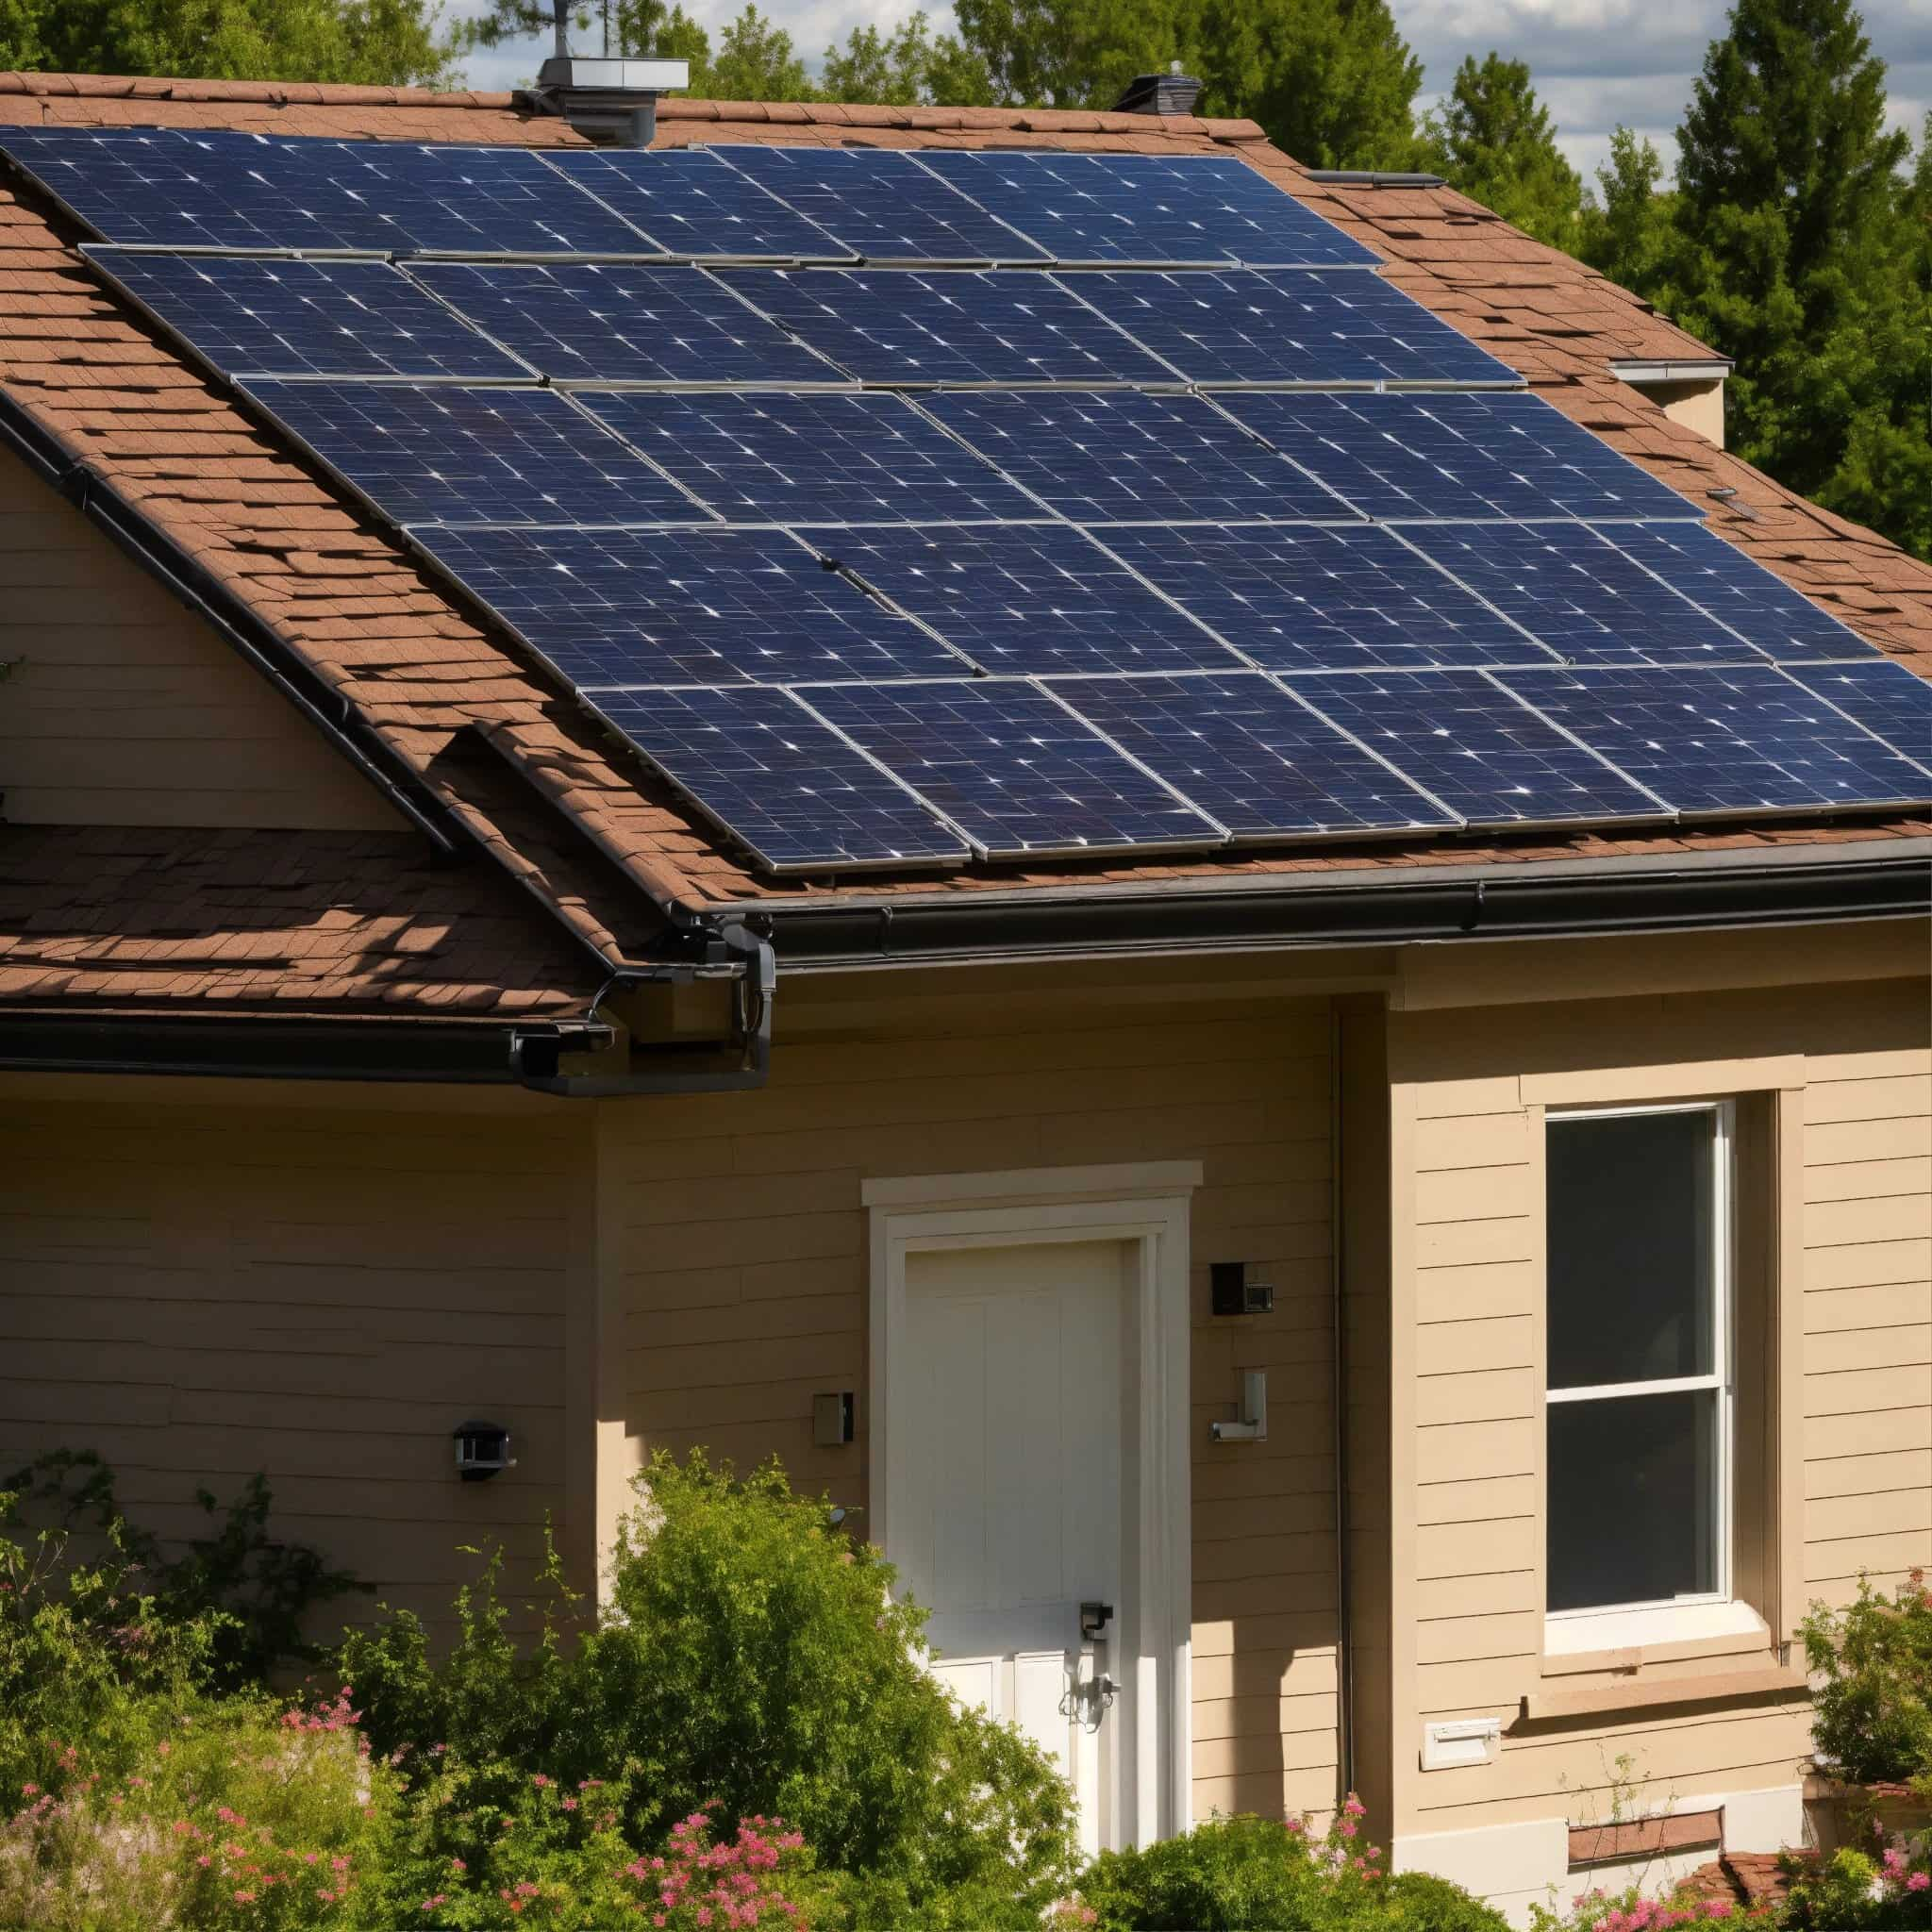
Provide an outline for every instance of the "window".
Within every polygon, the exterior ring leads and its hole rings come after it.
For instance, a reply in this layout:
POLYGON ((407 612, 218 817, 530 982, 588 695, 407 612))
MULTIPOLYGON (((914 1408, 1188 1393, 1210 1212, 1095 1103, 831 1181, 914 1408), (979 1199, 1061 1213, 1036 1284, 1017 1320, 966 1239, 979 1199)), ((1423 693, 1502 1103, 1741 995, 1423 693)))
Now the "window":
POLYGON ((1552 1618, 1608 1610, 1721 1604, 1731 1594, 1729 1494, 1733 1430, 1731 1108, 1727 1104, 1550 1114, 1547 1126, 1546 1609, 1552 1618))

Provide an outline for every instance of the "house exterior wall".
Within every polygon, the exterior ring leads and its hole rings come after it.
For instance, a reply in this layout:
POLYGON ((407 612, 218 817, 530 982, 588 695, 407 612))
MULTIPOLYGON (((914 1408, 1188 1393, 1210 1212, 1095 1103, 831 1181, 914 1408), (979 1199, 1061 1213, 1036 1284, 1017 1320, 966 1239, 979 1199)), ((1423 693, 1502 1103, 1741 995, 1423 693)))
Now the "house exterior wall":
MULTIPOLYGON (((544 1516, 566 1517, 565 1327, 584 1122, 568 1109, 533 1101, 516 1113, 427 1106, 400 1091, 278 1088, 271 1100, 253 1083, 73 1080, 0 1078, 0 1479, 47 1448, 94 1449, 113 1464, 130 1516, 172 1538, 194 1534, 204 1521, 192 1497, 203 1483, 225 1504, 257 1470, 270 1478, 275 1532, 311 1542, 437 1627, 446 1620, 455 1585, 475 1568, 456 1545, 501 1538, 509 1557, 506 1594, 520 1595, 541 1549, 544 1516), (458 1481, 450 1430, 474 1416, 508 1425, 520 1466, 485 1484, 458 1481)), ((370 1611, 359 1594, 321 1612, 323 1629, 370 1611)))
POLYGON ((1669 419, 1691 430, 1721 450, 1725 443, 1724 381, 1716 379, 1632 383, 1645 395, 1657 404, 1669 419))
POLYGON ((120 552, 108 537, 10 455, 0 455, 0 563, 8 591, 0 603, 0 664, 14 664, 0 699, 0 786, 8 820, 23 824, 222 826, 340 830, 402 829, 405 823, 392 807, 208 625, 120 552))
POLYGON ((1393 1831, 1398 1862, 1470 1881, 1475 1872, 1517 1906, 1565 1876, 1561 1826, 1607 1817, 1624 1756, 1637 1810, 1730 1797, 1732 1848, 1769 1848, 1796 1830, 1798 1763, 1807 1748, 1807 1707, 1788 1693, 1568 1713, 1558 1722, 1524 1722, 1523 1698, 1691 1678, 1717 1688, 1725 1671, 1771 1669, 1810 1599, 1843 1600, 1862 1569, 1883 1579, 1932 1558, 1932 1293, 1927 1268, 1932 1109, 1925 980, 1904 978, 1390 1013, 1388 1026, 1391 1160, 1393 1532, 1393 1831), (1771 1635, 1614 1659, 1545 1659, 1542 1651, 1542 1118, 1545 1106, 1748 1095, 1765 1139, 1757 1183, 1743 1180, 1740 1215, 1763 1247, 1757 1280, 1740 1280, 1740 1357, 1757 1348, 1762 1391, 1760 1446, 1741 1445, 1740 1483, 1757 1489, 1740 1515, 1740 1588, 1770 1620, 1771 1635), (1507 1727, 1492 1763, 1423 1772, 1419 1755, 1427 1720, 1494 1715, 1507 1727))

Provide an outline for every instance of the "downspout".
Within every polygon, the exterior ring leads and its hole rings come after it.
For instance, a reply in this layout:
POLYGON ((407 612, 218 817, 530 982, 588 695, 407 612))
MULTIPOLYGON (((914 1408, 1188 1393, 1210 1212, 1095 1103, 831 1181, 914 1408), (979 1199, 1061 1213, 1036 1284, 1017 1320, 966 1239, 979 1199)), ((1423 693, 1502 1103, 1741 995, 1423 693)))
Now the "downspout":
POLYGON ((1331 1280, 1335 1491, 1335 1512, 1338 1641, 1338 1806, 1355 1790, 1354 1682, 1354 1648, 1352 1625, 1352 1564, 1347 1411, 1349 1363, 1345 1298, 1346 1266, 1343 1173, 1342 1028, 1340 1008, 1331 997, 1329 1051, 1331 1280))

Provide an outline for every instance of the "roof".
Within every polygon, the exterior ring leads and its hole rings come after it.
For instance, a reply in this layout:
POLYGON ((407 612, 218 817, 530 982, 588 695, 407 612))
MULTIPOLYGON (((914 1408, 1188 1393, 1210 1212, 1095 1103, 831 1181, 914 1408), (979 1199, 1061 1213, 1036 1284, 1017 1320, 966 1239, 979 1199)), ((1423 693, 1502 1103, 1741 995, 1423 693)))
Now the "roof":
MULTIPOLYGON (((0 397, 259 620, 292 658, 350 704, 431 798, 585 944, 614 959, 649 941, 637 893, 675 918, 823 896, 812 884, 760 876, 585 712, 405 554, 381 526, 103 289, 77 254, 69 224, 37 196, 0 188, 0 397)), ((1539 393, 1710 512, 1709 526, 1836 613, 1877 647, 1932 678, 1932 571, 1877 536, 1807 503, 1681 425, 1609 373, 1613 362, 1710 362, 1713 353, 1627 291, 1448 189, 1319 181, 1244 121, 1079 112, 666 101, 659 103, 657 146, 706 141, 1235 154, 1385 258, 1388 278, 1524 374, 1539 393)), ((1920 818, 1896 817, 1656 832, 1430 839, 1122 862, 971 865, 841 885, 841 901, 1080 887, 1225 885, 1313 873, 1366 878, 1454 861, 1465 865, 1897 841, 1931 830, 1920 818)), ((509 94, 0 73, 0 124, 223 127, 293 135, 559 146, 583 143, 561 120, 525 113, 509 94)))

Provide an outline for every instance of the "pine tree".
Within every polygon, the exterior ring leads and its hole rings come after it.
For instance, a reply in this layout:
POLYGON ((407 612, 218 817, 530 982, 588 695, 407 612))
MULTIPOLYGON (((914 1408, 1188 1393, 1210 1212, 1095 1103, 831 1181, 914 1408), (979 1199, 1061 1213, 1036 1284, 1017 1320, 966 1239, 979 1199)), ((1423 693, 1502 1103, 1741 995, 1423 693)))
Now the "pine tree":
POLYGON ((1575 244, 1583 194, 1581 179, 1557 147, 1550 115, 1536 94, 1527 64, 1491 51, 1479 64, 1472 55, 1461 61, 1447 99, 1425 117, 1419 147, 1421 164, 1441 174, 1457 189, 1542 242, 1564 248, 1575 244))
POLYGON ((843 47, 828 46, 821 76, 822 92, 830 100, 896 105, 942 103, 957 106, 985 106, 992 102, 991 81, 985 63, 952 36, 933 37, 927 13, 918 10, 889 35, 870 25, 852 28, 843 47))
POLYGON ((1610 279, 1663 308, 1675 245, 1675 194, 1658 190, 1663 163, 1655 144, 1622 125, 1613 131, 1609 162, 1597 170, 1597 191, 1586 192, 1574 252, 1610 279))

